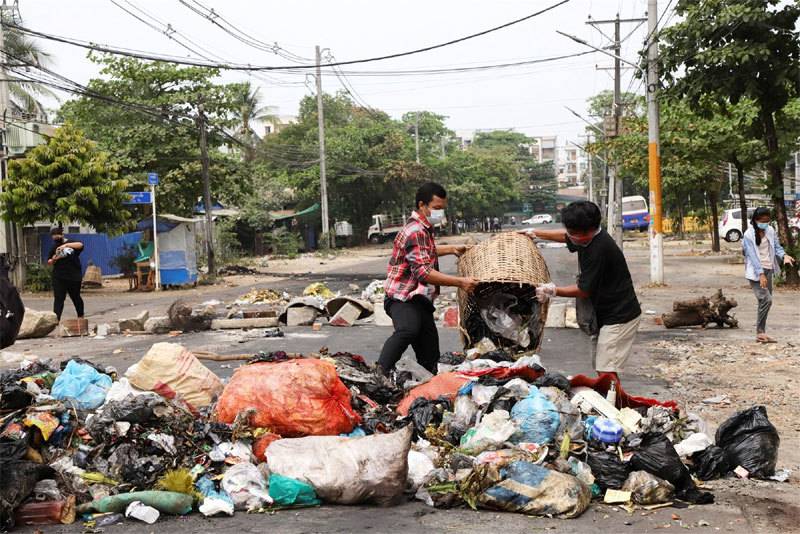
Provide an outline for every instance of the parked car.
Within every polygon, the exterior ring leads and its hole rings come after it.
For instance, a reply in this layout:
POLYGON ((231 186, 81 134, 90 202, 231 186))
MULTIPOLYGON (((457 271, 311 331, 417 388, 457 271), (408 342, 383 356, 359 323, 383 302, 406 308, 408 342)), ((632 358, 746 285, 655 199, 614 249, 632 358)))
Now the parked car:
MULTIPOLYGON (((719 237, 729 242, 737 242, 741 240, 742 236, 742 232, 741 209, 728 209, 723 212, 719 226, 719 237)), ((747 216, 748 222, 756 208, 748 208, 747 216)))
POLYGON ((547 214, 538 214, 531 217, 522 221, 522 225, 544 224, 548 224, 553 223, 553 219, 551 215, 547 214))

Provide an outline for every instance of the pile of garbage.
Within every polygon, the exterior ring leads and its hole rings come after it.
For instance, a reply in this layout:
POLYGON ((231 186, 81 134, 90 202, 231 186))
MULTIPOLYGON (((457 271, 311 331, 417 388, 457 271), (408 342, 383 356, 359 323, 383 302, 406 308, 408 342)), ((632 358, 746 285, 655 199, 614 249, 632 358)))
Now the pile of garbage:
POLYGON ((188 350, 178 344, 157 343, 121 377, 115 369, 74 358, 55 368, 45 359, 21 362, 20 369, 0 372, 0 530, 17 525, 69 523, 81 519, 92 529, 128 520, 156 522, 161 514, 183 515, 195 510, 207 516, 246 510, 252 513, 321 503, 395 505, 414 498, 436 507, 465 506, 568 518, 581 515, 595 498, 629 507, 679 501, 701 504, 713 502, 713 495, 698 488, 698 482, 720 477, 771 477, 775 472, 779 438, 762 405, 738 412, 713 433, 699 416, 678 410, 675 404, 629 396, 608 374, 596 380, 547 372, 535 354, 516 359, 503 350, 443 354, 435 377, 412 364, 385 380, 358 355, 343 353, 293 357, 283 352, 262 353, 238 368, 226 385, 188 350))

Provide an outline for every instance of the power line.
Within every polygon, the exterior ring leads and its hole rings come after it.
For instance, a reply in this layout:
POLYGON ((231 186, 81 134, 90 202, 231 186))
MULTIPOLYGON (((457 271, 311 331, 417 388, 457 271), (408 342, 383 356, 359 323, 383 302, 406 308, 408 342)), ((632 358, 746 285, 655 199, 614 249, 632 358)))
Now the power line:
POLYGON ((191 5, 184 0, 179 0, 180 3, 198 15, 208 20, 226 33, 248 46, 255 48, 259 50, 273 53, 288 60, 298 62, 307 61, 311 60, 285 50, 276 43, 271 45, 255 38, 240 30, 213 9, 202 5, 199 1, 193 0, 193 3, 199 6, 199 9, 191 5), (217 21, 222 21, 224 25, 217 21))
MULTIPOLYGON (((560 1, 536 12, 501 25, 479 32, 438 44, 402 52, 375 57, 338 62, 328 66, 339 66, 380 61, 413 55, 449 46, 492 33, 531 19, 567 3, 572 0, 560 0, 560 1)), ((19 26, 3 22, 3 25, 16 29, 20 31, 46 39, 91 49, 115 54, 133 56, 142 59, 148 59, 154 61, 163 61, 163 59, 153 55, 134 55, 128 52, 118 49, 80 43, 76 40, 47 34, 19 26)), ((229 70, 251 70, 255 71, 266 70, 316 69, 316 65, 274 66, 231 65, 219 64, 215 65, 202 62, 187 60, 171 60, 171 62, 193 66, 214 67, 229 70)))

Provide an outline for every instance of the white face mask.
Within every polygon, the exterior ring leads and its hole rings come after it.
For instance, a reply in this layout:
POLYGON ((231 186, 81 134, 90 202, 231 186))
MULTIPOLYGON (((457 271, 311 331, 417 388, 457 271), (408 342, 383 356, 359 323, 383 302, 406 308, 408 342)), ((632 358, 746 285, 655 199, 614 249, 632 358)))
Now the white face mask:
POLYGON ((442 222, 444 218, 444 209, 438 209, 434 210, 430 210, 430 214, 427 218, 431 225, 436 225, 442 222))

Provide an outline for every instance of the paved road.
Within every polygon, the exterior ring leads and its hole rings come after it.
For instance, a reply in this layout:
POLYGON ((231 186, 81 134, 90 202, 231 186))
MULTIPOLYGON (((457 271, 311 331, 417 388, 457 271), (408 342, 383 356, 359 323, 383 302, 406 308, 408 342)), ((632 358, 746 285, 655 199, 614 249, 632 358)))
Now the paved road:
MULTIPOLYGON (((684 525, 696 525, 701 519, 724 531, 749 532, 748 523, 740 508, 743 504, 723 494, 716 505, 680 510, 666 509, 644 516, 638 513, 631 516, 616 508, 596 504, 576 520, 555 520, 482 510, 478 512, 462 509, 443 511, 430 508, 417 501, 386 509, 364 506, 324 506, 311 509, 283 510, 271 515, 247 515, 240 512, 232 518, 206 519, 194 513, 186 519, 166 518, 146 530, 150 532, 165 532, 177 529, 214 533, 219 531, 264 532, 437 532, 448 531, 478 533, 502 530, 510 534, 545 528, 565 532, 613 531, 644 532, 673 523, 672 530, 681 526, 669 516, 677 512, 684 525)), ((349 351, 363 355, 369 361, 375 361, 384 341, 391 334, 391 328, 365 324, 349 329, 324 326, 318 333, 306 327, 284 328, 285 338, 262 338, 260 332, 221 331, 196 333, 172 338, 168 336, 111 336, 102 340, 70 338, 20 341, 15 348, 61 359, 74 355, 93 359, 122 371, 137 361, 155 341, 177 341, 192 349, 203 349, 225 354, 280 350, 291 352, 315 352, 324 344, 332 351, 349 351), (111 354, 114 349, 124 349, 121 354, 111 354)), ((587 338, 578 330, 548 328, 540 356, 547 369, 570 375, 591 374, 587 338)), ((624 386, 633 394, 667 400, 671 396, 660 378, 643 376, 639 370, 653 356, 648 349, 651 342, 674 334, 642 332, 622 379, 624 386)), ((311 281, 323 281, 334 290, 346 290, 349 283, 365 284, 374 278, 383 278, 385 271, 385 258, 361 263, 353 267, 334 269, 322 275, 291 277, 275 288, 296 293, 311 281)), ((553 278, 559 284, 571 283, 576 271, 575 257, 563 249, 542 249, 553 278)), ((107 314, 127 303, 127 297, 87 298, 89 314, 107 314)), ((456 329, 440 329, 442 351, 460 348, 456 329)), ((220 377, 230 377, 239 362, 206 362, 220 377)), ((218 288, 205 296, 228 300, 241 293, 241 288, 218 288)), ((141 532, 144 525, 131 521, 120 527, 107 527, 106 532, 141 532)), ((70 526, 36 527, 45 532, 81 532, 80 522, 70 526)), ((164 295, 153 295, 137 302, 137 308, 146 302, 163 307, 164 295)), ((441 265, 443 272, 455 273, 455 263, 453 257, 445 257, 441 265)), ((43 298, 33 306, 47 308, 50 301, 43 298)), ((32 532, 29 527, 14 530, 20 532, 32 532)))

